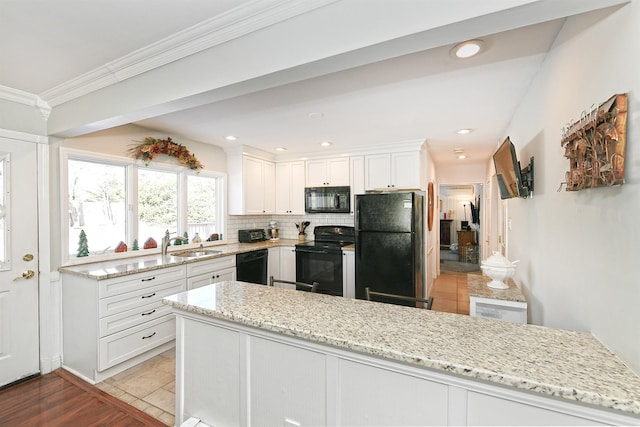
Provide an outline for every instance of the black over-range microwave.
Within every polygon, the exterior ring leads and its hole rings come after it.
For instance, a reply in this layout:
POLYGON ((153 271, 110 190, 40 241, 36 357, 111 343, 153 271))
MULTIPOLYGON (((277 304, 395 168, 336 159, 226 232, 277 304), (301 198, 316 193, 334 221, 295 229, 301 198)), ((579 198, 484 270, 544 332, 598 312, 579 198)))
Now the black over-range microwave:
POLYGON ((310 213, 350 213, 350 186, 341 186, 339 187, 309 187, 305 188, 305 212, 310 213))

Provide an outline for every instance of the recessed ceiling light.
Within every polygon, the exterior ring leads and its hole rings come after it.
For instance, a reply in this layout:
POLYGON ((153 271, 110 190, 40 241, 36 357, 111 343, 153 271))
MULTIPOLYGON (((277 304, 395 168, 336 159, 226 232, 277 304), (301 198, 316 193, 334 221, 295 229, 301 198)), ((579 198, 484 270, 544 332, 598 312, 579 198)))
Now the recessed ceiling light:
POLYGON ((229 135, 225 137, 226 140, 231 141, 235 141, 237 138, 236 137, 232 135, 229 135))
POLYGON ((308 117, 311 119, 318 119, 323 117, 324 115, 323 113, 319 112, 311 112, 313 113, 309 113, 308 117))
POLYGON ((454 151, 455 154, 459 154, 463 153, 464 149, 463 151, 463 148, 455 148, 454 151))
POLYGON ((463 135, 471 133, 474 130, 467 128, 463 129, 461 129, 457 131, 457 134, 463 135))
POLYGON ((459 159, 466 159, 467 157, 466 155, 462 154, 461 154, 456 157, 459 159))
POLYGON ((484 46, 484 42, 480 40, 470 40, 459 44, 454 47, 451 52, 454 57, 462 59, 469 58, 476 55, 481 52, 484 46))
POLYGON ((332 145, 332 143, 328 141, 322 141, 320 145, 324 147, 328 147, 332 145))
POLYGON ((285 151, 286 151, 286 148, 282 147, 279 147, 275 148, 275 150, 280 152, 285 151))

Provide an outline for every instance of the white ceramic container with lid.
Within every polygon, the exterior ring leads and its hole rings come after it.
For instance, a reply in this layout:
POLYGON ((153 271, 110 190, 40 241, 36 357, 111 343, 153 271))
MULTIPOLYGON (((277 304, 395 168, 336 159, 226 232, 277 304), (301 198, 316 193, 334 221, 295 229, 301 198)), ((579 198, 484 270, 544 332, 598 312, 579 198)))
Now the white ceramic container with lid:
POLYGON ((496 289, 509 289, 508 285, 504 283, 504 280, 513 276, 515 272, 515 265, 518 261, 511 262, 505 257, 495 250, 490 257, 482 261, 481 266, 483 273, 490 277, 492 280, 486 284, 488 287, 496 289))

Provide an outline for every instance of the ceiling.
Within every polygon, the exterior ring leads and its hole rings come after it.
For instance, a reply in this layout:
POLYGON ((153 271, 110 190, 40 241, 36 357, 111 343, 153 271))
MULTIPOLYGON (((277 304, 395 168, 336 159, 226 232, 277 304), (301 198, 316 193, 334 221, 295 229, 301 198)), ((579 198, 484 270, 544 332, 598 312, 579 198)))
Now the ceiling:
MULTIPOLYGON (((245 21, 264 22, 263 27, 256 26, 254 34, 240 33, 235 37, 255 44, 256 56, 273 49, 267 36, 279 28, 301 44, 311 45, 309 58, 297 60, 296 66, 275 66, 268 74, 271 84, 261 85, 247 79, 238 91, 227 90, 228 95, 167 108, 148 108, 131 122, 157 131, 225 147, 241 143, 273 153, 276 147, 287 148, 281 156, 298 157, 316 153, 346 153, 380 144, 419 143, 426 141, 437 166, 458 162, 453 150, 463 148, 469 163, 485 163, 501 139, 515 110, 562 27, 565 17, 621 2, 614 0, 493 0, 485 3, 471 0, 316 0, 315 4, 298 0, 91 0, 0 0, 0 86, 32 94, 55 109, 74 102, 94 89, 75 95, 79 80, 95 70, 117 66, 119 59, 161 48, 158 42, 173 40, 204 23, 232 33, 245 21), (457 42, 476 37, 484 40, 486 49, 478 56, 464 60, 453 59, 449 52, 457 42), (265 23, 267 11, 272 17, 285 6, 292 12, 265 23), (455 132, 464 127, 474 130, 465 136, 455 132), (327 150, 319 145, 322 141, 333 142, 327 150), (231 134, 239 138, 233 143, 224 138, 231 134), (341 25, 350 26, 350 32, 340 33, 341 25), (337 37, 342 41, 342 50, 335 49, 337 37)), ((102 128, 125 123, 123 114, 119 121, 105 112, 102 128)), ((233 69, 233 61, 221 65, 233 69)), ((175 101, 188 98, 178 93, 175 101)), ((84 123, 72 125, 81 130, 84 123)), ((134 77, 126 81, 135 85, 134 77)))

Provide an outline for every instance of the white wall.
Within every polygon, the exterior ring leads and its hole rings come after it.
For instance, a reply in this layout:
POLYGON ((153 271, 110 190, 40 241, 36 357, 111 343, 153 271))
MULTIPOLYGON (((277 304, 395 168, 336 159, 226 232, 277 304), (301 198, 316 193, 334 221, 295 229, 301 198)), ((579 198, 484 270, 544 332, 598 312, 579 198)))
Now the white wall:
POLYGON ((516 274, 529 300, 530 322, 552 327, 591 332, 635 371, 640 373, 640 309, 640 287, 635 270, 639 254, 640 232, 636 221, 640 212, 640 56, 640 1, 636 0, 622 7, 570 18, 565 24, 506 132, 517 147, 519 160, 526 165, 530 156, 535 156, 535 192, 532 199, 512 199, 507 202, 510 222, 508 257, 520 260, 516 274), (620 187, 591 189, 576 192, 556 191, 570 165, 561 146, 561 129, 568 121, 579 119, 582 111, 607 100, 612 94, 629 92, 629 107, 625 173, 626 184, 620 187))

